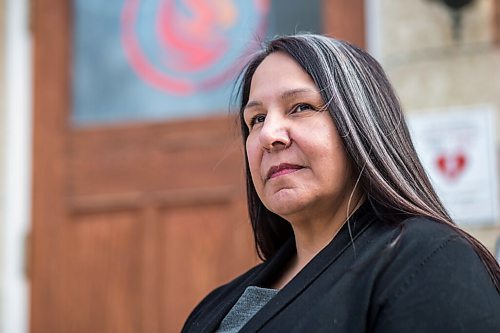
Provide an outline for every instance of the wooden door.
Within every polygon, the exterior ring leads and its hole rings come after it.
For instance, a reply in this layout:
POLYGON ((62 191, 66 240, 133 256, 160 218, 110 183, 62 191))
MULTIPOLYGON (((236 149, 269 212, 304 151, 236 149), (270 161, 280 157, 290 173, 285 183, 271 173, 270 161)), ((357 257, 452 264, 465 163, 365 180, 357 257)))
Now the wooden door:
MULTIPOLYGON (((74 127, 70 120, 71 13, 69 0, 34 0, 32 4, 32 27, 34 34, 34 123, 32 255, 30 271, 31 293, 31 333, 108 332, 178 332, 191 308, 210 290, 257 263, 245 206, 241 144, 234 119, 230 115, 190 120, 81 128, 74 127)), ((348 10, 354 26, 362 21, 362 12, 348 10)), ((339 28, 333 25, 325 27, 330 33, 339 28)), ((363 35, 359 30, 354 40, 363 35)))

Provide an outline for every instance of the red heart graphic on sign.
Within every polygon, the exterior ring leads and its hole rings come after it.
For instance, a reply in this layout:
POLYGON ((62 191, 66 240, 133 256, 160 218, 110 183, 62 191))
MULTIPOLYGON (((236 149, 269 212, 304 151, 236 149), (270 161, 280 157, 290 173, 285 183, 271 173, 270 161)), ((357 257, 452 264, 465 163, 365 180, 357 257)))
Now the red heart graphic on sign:
POLYGON ((445 154, 438 155, 436 160, 438 169, 442 175, 451 180, 455 180, 458 177, 464 172, 467 165, 467 156, 463 153, 460 152, 453 155, 445 154))

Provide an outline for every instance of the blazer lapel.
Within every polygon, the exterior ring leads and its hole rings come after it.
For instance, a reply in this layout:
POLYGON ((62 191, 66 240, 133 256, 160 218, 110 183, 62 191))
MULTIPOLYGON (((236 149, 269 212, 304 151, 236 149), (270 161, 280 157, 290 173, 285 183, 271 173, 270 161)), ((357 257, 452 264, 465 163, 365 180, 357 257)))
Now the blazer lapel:
MULTIPOLYGON (((347 223, 332 241, 317 255, 272 299, 244 326, 240 332, 256 332, 264 325, 281 311, 296 298, 327 269, 352 246, 353 241, 367 229, 375 219, 369 212, 369 204, 365 204, 350 218, 351 229, 350 231, 347 223)), ((345 269, 336 269, 333 274, 338 274, 339 278, 345 271, 345 269)), ((271 262, 267 269, 270 272, 277 273, 271 262)), ((337 279, 333 275, 332 280, 337 279)))

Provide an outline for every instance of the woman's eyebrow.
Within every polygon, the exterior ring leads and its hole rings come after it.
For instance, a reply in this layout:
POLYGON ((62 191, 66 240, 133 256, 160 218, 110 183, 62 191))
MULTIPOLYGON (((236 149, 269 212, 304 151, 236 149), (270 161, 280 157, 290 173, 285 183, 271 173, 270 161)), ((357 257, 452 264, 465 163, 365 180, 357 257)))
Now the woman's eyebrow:
POLYGON ((247 103, 244 108, 245 110, 251 108, 259 106, 262 106, 262 102, 258 101, 251 101, 247 103))
MULTIPOLYGON (((295 89, 291 89, 286 91, 281 94, 280 99, 285 100, 293 98, 297 96, 304 95, 316 95, 320 93, 316 90, 307 88, 299 88, 295 89)), ((259 101, 250 101, 245 105, 244 109, 247 109, 255 107, 259 107, 263 105, 263 103, 259 101)))

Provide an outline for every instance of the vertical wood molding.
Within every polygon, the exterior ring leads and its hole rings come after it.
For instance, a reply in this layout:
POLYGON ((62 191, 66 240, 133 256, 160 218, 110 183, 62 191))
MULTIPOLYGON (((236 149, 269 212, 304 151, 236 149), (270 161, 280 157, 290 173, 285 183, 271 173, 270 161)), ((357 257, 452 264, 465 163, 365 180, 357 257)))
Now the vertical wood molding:
POLYGON ((56 320, 58 313, 57 305, 63 295, 59 293, 61 281, 60 275, 62 242, 63 238, 62 229, 65 213, 60 202, 65 190, 65 176, 66 172, 64 154, 67 140, 65 133, 69 95, 68 73, 69 59, 69 20, 70 0, 37 0, 31 2, 31 25, 33 33, 34 88, 33 93, 33 132, 32 213, 32 270, 30 312, 30 332, 59 332, 60 327, 56 320))
POLYGON ((162 224, 160 220, 160 213, 158 208, 152 207, 146 207, 142 212, 142 217, 141 222, 143 226, 142 231, 142 256, 141 279, 142 283, 141 302, 141 330, 144 332, 160 332, 164 331, 162 327, 163 307, 163 302, 159 301, 162 289, 163 281, 160 279, 162 261, 160 244, 162 244, 162 224))
POLYGON ((352 0, 348 1, 344 0, 323 0, 324 9, 323 14, 324 33, 333 37, 347 41, 363 48, 366 46, 365 25, 365 0, 352 0))

